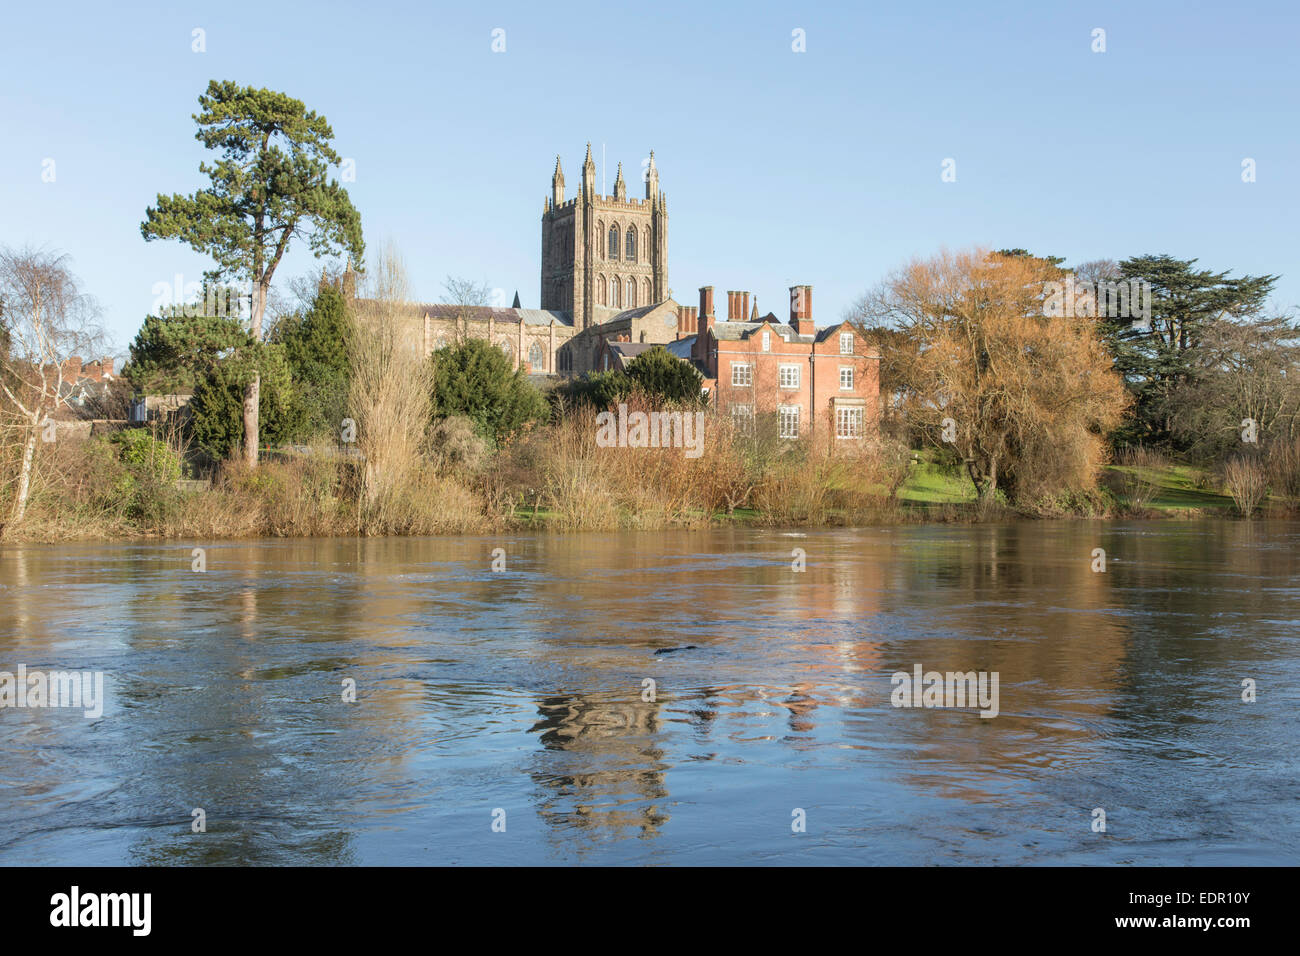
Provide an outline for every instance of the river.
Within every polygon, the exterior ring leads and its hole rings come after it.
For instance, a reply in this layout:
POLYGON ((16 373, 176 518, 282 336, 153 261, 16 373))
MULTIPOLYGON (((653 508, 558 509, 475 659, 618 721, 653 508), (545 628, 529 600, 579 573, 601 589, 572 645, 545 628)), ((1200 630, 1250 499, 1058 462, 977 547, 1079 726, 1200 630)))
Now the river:
POLYGON ((1202 521, 1109 522, 1069 521, 785 532, 763 530, 423 538, 84 543, 0 546, 0 671, 102 673, 102 708, 0 707, 0 864, 1182 864, 1300 863, 1300 636, 1300 522, 1202 521), (998 675, 996 717, 969 706, 896 706, 895 673, 917 668, 998 675))

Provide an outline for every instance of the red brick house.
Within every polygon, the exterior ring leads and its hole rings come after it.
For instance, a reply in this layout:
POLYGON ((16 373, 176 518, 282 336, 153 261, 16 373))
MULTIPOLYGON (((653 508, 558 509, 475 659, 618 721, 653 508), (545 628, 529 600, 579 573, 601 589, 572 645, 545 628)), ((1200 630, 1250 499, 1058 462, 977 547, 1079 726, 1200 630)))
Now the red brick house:
POLYGON ((699 308, 683 307, 682 326, 696 329, 689 359, 703 372, 711 406, 737 421, 752 421, 755 415, 775 414, 781 437, 808 435, 850 439, 872 435, 880 421, 879 354, 846 321, 818 331, 811 316, 812 286, 792 286, 789 322, 783 324, 774 314, 747 316, 749 292, 728 292, 727 320, 715 321, 712 286, 701 287, 699 308))

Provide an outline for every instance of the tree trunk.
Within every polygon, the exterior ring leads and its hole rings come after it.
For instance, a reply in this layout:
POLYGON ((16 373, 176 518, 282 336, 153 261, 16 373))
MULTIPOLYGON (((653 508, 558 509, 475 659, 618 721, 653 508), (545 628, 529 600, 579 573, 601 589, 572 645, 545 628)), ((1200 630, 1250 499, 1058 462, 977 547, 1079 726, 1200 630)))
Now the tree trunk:
POLYGON ((245 388, 243 403, 243 424, 244 432, 243 453, 245 461, 251 468, 256 468, 258 464, 260 383, 260 373, 254 373, 253 378, 245 388))
POLYGON ((30 480, 33 467, 39 426, 38 422, 32 424, 29 428, 29 433, 25 444, 18 488, 11 523, 16 526, 23 520, 30 492, 30 480))
MULTIPOLYGON (((244 434, 243 449, 244 460, 249 467, 254 468, 258 466, 260 393, 260 371, 254 373, 252 380, 246 387, 244 392, 243 415, 244 434)), ((259 345, 262 339, 262 327, 267 295, 267 283, 260 281, 255 284, 252 294, 250 332, 259 345)))

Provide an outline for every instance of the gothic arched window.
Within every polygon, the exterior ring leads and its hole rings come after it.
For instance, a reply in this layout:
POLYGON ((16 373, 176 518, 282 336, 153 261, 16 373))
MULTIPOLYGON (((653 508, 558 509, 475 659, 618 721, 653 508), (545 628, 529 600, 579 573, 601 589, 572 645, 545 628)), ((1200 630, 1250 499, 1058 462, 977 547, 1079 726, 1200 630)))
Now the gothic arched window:
POLYGON ((626 233, 625 258, 629 261, 635 262, 637 258, 637 237, 635 227, 630 226, 626 233))
POLYGON ((621 300, 622 298, 621 293, 622 287, 621 282, 616 276, 610 279, 610 289, 611 293, 610 298, 609 305, 616 308, 622 308, 621 300))
POLYGON ((638 306, 636 280, 630 277, 627 281, 627 302, 629 308, 634 308, 638 306))
POLYGON ((545 371, 544 366, 543 350, 539 343, 535 342, 529 347, 528 360, 532 371, 536 372, 541 371, 545 371))
POLYGON ((608 257, 616 261, 619 257, 620 231, 616 224, 610 227, 608 242, 608 257))
POLYGON ((651 304, 652 300, 651 284, 649 279, 643 279, 643 290, 644 294, 643 299, 644 304, 648 305, 651 304))
POLYGON ((606 285, 606 280, 604 276, 598 276, 595 283, 596 291, 596 304, 601 305, 607 304, 606 285))

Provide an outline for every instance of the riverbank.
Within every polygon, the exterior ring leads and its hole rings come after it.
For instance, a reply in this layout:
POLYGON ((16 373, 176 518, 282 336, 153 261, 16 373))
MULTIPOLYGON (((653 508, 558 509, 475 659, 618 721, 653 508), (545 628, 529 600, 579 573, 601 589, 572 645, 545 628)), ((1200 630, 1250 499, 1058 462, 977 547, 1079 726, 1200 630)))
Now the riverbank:
MULTIPOLYGON (((37 543, 77 540, 445 535, 519 531, 563 532, 722 527, 828 527, 979 523, 1012 519, 1091 518, 1095 519, 1240 517, 1240 510, 1212 472, 1174 463, 1148 468, 1113 465, 1104 469, 1097 492, 1038 502, 1032 507, 1009 507, 1003 502, 979 502, 967 478, 933 452, 914 451, 891 495, 879 471, 856 460, 767 462, 762 481, 720 474, 722 462, 713 462, 707 487, 700 486, 701 467, 673 454, 648 455, 633 469, 628 458, 615 472, 567 449, 551 447, 545 460, 534 458, 536 449, 517 448, 497 457, 490 466, 468 461, 461 470, 429 467, 409 473, 377 500, 367 502, 360 488, 359 464, 310 454, 264 462, 255 472, 231 463, 220 468, 210 484, 131 476, 91 453, 76 463, 77 479, 40 488, 24 525, 8 531, 3 540, 37 543)), ((1282 498, 1267 498, 1259 512, 1273 517, 1294 514, 1294 505, 1282 498)))

